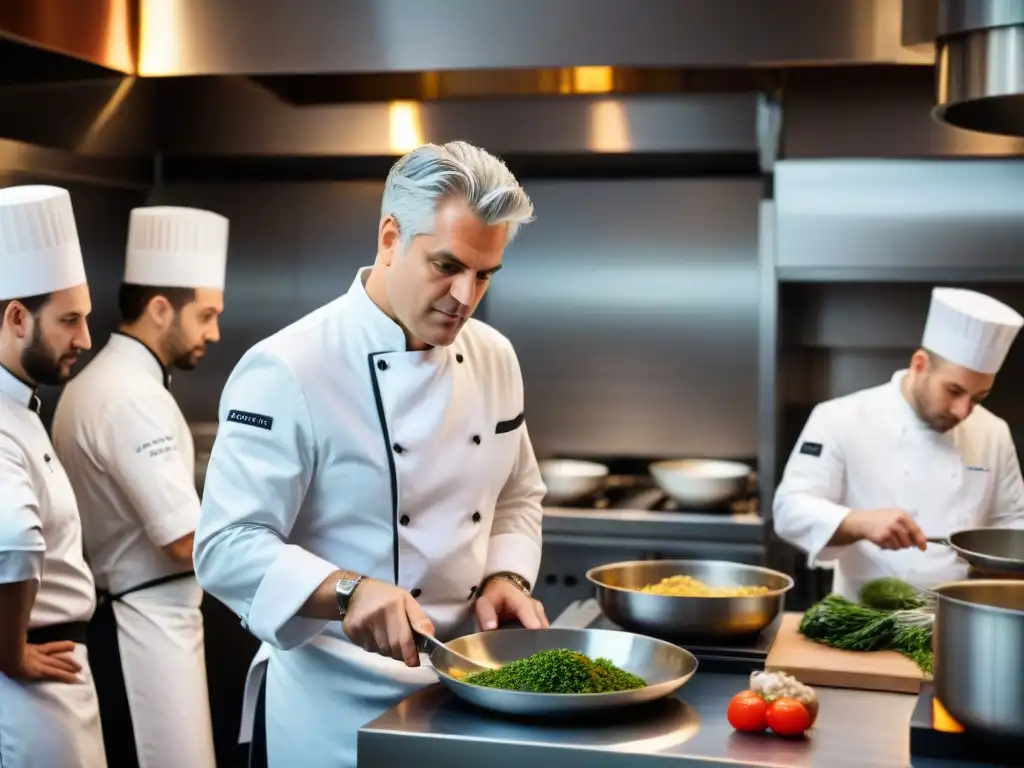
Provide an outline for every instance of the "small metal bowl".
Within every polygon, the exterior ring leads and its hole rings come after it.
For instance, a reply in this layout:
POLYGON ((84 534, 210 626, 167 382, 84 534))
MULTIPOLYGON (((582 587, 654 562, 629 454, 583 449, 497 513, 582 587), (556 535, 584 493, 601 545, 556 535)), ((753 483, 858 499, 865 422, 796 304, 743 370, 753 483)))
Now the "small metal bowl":
POLYGON ((667 639, 693 638, 708 639, 732 639, 757 634, 772 624, 784 609, 786 593, 794 587, 794 580, 784 573, 761 567, 725 561, 651 560, 614 563, 596 567, 587 571, 586 578, 596 587, 596 599, 607 618, 625 629, 667 639), (713 587, 764 586, 771 591, 760 595, 736 597, 682 597, 643 593, 640 589, 668 577, 687 575, 713 587))

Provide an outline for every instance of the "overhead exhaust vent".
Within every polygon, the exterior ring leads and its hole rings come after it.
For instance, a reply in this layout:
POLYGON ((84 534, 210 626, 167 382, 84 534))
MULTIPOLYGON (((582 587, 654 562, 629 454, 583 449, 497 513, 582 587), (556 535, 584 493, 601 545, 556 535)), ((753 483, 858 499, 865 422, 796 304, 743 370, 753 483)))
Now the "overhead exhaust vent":
POLYGON ((940 0, 937 30, 937 105, 932 112, 936 119, 962 129, 1008 136, 1024 136, 1024 0, 940 0))

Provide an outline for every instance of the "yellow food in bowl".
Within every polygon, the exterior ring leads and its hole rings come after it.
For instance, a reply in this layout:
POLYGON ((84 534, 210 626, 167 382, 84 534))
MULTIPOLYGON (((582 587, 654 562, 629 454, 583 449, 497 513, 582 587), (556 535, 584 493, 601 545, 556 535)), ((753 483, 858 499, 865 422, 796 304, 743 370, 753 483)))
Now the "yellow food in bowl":
POLYGON ((642 587, 639 591, 646 593, 666 596, 685 597, 742 597, 762 595, 772 591, 767 587, 756 586, 711 587, 690 576, 678 575, 664 578, 659 582, 642 587))

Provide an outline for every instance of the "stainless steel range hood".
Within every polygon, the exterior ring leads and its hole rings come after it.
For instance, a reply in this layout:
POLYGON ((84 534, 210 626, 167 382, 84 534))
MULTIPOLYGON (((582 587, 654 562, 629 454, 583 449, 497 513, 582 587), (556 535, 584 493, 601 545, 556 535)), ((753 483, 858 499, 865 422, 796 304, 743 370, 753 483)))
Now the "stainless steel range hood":
POLYGON ((963 129, 1009 136, 1024 136, 1024 0, 941 0, 938 11, 937 38, 937 105, 932 113, 936 119, 963 129))

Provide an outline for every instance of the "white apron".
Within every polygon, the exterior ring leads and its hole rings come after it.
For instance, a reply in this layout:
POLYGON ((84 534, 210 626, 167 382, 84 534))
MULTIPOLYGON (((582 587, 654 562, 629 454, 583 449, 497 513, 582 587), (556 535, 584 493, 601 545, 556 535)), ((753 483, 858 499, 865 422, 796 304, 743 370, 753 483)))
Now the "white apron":
POLYGON ((207 686, 203 619, 200 608, 202 593, 194 577, 190 574, 113 598, 103 596, 93 621, 93 636, 106 638, 107 644, 102 650, 103 674, 97 682, 103 706, 109 756, 113 765, 158 768, 165 766, 216 766, 207 686))
POLYGON ((541 501, 545 493, 525 425, 521 374, 511 345, 493 329, 471 320, 451 347, 409 353, 403 331, 371 302, 357 277, 349 293, 249 351, 234 371, 222 396, 219 428, 209 464, 196 543, 196 571, 204 588, 234 610, 253 634, 264 641, 249 672, 241 740, 248 741, 261 678, 265 678, 267 749, 270 768, 355 768, 358 729, 418 689, 437 680, 424 656, 418 669, 365 651, 344 638, 340 621, 316 621, 295 616, 310 592, 339 567, 402 586, 417 599, 443 641, 472 630, 474 597, 487 574, 510 570, 533 582, 540 562, 541 501))

